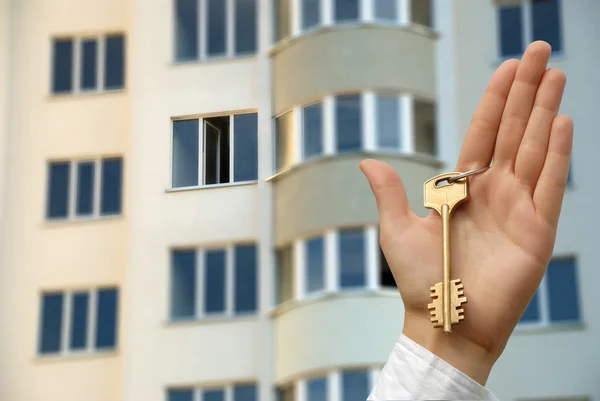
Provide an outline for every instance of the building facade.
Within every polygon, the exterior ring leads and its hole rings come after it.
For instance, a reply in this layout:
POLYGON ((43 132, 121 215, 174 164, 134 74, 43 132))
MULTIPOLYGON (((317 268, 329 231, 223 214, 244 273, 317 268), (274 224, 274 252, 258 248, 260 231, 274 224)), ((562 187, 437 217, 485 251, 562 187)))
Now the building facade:
POLYGON ((596 220, 590 212, 595 195, 591 165, 597 143, 594 133, 600 51, 595 44, 600 28, 595 20, 600 4, 594 0, 451 0, 144 0, 70 1, 0 0, 0 400, 179 401, 350 401, 365 399, 402 328, 403 306, 378 245, 378 218, 375 202, 357 163, 368 156, 386 161, 402 174, 412 208, 423 216, 422 182, 452 168, 472 114, 489 78, 502 59, 520 55, 528 42, 543 38, 554 46, 551 64, 566 71, 568 82, 562 111, 575 120, 574 158, 553 260, 538 291, 487 384, 503 400, 599 400, 600 327, 594 289, 599 276, 595 263, 596 220))

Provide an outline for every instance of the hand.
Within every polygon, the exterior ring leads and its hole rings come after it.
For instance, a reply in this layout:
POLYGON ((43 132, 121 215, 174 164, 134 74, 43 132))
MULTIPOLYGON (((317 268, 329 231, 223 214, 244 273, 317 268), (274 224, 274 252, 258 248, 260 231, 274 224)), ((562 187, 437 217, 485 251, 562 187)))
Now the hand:
POLYGON ((461 278, 468 301, 464 306, 465 319, 452 327, 453 333, 445 336, 442 329, 433 329, 427 305, 431 302, 429 287, 442 280, 442 227, 440 215, 435 211, 425 218, 419 218, 410 209, 401 179, 391 166, 374 160, 365 160, 360 165, 376 198, 380 219, 380 241, 402 297, 405 308, 404 334, 484 385, 493 365, 503 351, 511 334, 539 285, 552 254, 560 211, 568 174, 573 133, 573 122, 568 116, 557 116, 566 81, 565 73, 556 69, 546 69, 551 50, 547 43, 537 41, 528 46, 521 60, 508 60, 499 67, 493 76, 475 112, 466 136, 455 171, 463 172, 489 165, 493 159, 493 166, 487 171, 469 178, 469 200, 458 207, 452 214, 452 278, 461 278))

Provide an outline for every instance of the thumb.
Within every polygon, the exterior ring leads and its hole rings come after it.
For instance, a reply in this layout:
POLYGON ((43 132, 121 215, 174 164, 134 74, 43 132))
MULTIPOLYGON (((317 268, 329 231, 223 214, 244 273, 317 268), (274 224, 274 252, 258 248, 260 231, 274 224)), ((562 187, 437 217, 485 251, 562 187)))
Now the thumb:
POLYGON ((376 199, 379 215, 381 228, 386 230, 385 225, 389 228, 396 226, 401 226, 405 224, 413 214, 410 208, 404 186, 400 177, 397 173, 389 164, 380 161, 368 159, 361 162, 359 167, 366 177, 376 199))

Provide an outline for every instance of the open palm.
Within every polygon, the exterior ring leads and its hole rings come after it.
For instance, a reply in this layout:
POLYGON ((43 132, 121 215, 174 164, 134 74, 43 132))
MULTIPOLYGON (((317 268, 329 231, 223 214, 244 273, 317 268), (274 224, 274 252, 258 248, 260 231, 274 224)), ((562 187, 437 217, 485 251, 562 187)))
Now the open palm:
MULTIPOLYGON (((459 278, 463 282, 468 303, 464 305, 465 319, 453 327, 453 334, 497 358, 500 354, 540 283, 553 250, 558 220, 569 169, 573 127, 571 119, 565 116, 557 116, 566 80, 564 73, 559 70, 546 68, 551 50, 546 42, 534 42, 527 49, 521 60, 509 60, 502 64, 491 79, 471 122, 455 171, 463 172, 493 164, 489 171, 469 177, 469 200, 458 207, 452 215, 452 279, 459 278)), ((399 288, 405 307, 406 315, 405 324, 427 325, 433 331, 430 316, 427 306, 431 302, 429 287, 442 280, 442 226, 440 217, 435 211, 425 218, 418 218, 410 209, 401 179, 389 165, 373 160, 367 160, 360 164, 375 195, 380 216, 381 244, 399 288)))

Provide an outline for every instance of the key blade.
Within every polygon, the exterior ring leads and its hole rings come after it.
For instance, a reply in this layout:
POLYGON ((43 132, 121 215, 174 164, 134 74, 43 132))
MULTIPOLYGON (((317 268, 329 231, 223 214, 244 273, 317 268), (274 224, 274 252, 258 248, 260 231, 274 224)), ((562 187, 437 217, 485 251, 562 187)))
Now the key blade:
POLYGON ((448 204, 450 211, 463 202, 468 199, 467 179, 461 179, 451 184, 445 183, 446 184, 437 188, 436 183, 456 175, 460 173, 453 172, 439 175, 425 182, 424 187, 424 205, 426 208, 435 210, 441 214, 441 205, 448 204))

